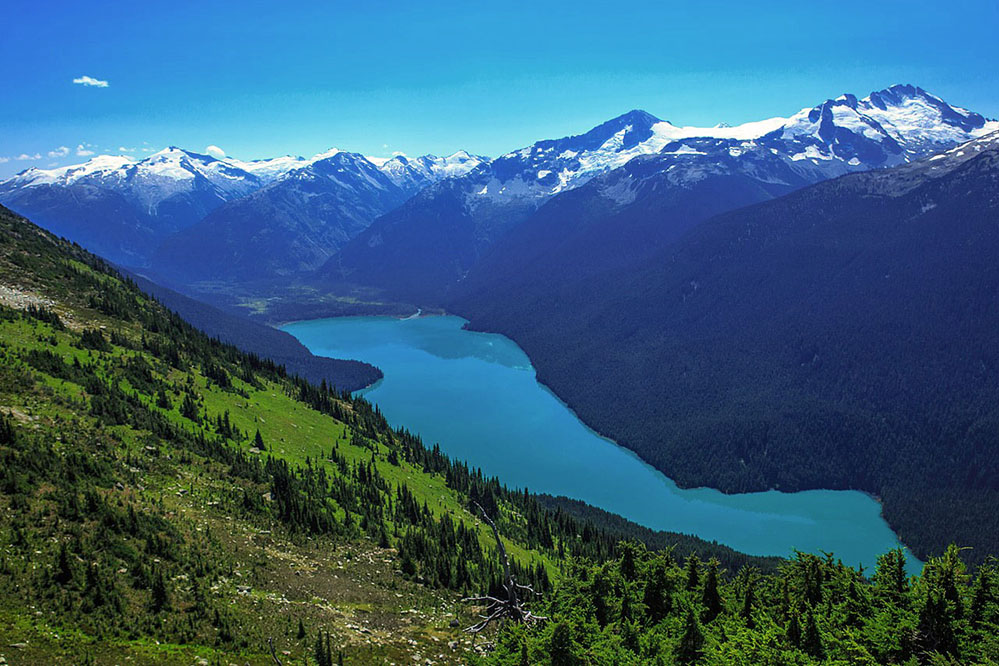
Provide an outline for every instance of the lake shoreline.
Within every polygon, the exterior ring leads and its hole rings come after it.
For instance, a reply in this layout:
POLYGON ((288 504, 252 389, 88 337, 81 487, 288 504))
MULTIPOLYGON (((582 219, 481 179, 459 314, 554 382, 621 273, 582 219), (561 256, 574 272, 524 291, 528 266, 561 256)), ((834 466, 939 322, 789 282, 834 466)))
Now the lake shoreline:
MULTIPOLYGON (((811 538, 827 543, 819 549, 855 554, 844 557, 873 565, 870 555, 860 557, 857 550, 882 542, 878 554, 892 547, 905 547, 887 524, 880 499, 867 492, 850 489, 807 489, 788 492, 776 488, 748 493, 730 493, 706 486, 683 487, 625 446, 591 428, 548 386, 538 379, 537 372, 526 353, 511 339, 501 334, 469 329, 467 320, 455 315, 420 314, 401 317, 389 315, 340 317, 296 322, 288 330, 318 355, 347 354, 374 364, 385 373, 383 379, 359 392, 382 409, 394 421, 422 434, 426 441, 439 441, 444 451, 454 458, 464 460, 514 487, 525 487, 548 494, 564 494, 652 529, 691 535, 706 540, 714 540, 749 554, 787 556, 795 549, 816 550, 807 545, 811 538), (582 485, 575 487, 565 486, 564 479, 540 477, 540 481, 519 479, 516 470, 505 473, 500 470, 510 462, 501 458, 488 463, 490 452, 475 448, 460 452, 469 438, 481 439, 484 435, 467 435, 452 442, 436 435, 434 429, 447 433, 455 424, 430 423, 431 432, 424 433, 416 426, 421 422, 428 423, 426 414, 419 409, 404 417, 413 408, 412 386, 400 388, 398 384, 404 380, 378 358, 356 352, 350 345, 330 348, 322 347, 335 339, 314 331, 323 331, 327 328, 349 332, 358 326, 396 335, 407 330, 429 330, 452 345, 466 345, 477 349, 471 354, 494 354, 497 348, 508 348, 524 359, 530 372, 530 385, 555 406, 548 408, 562 414, 556 418, 585 433, 571 436, 568 449, 565 442, 545 445, 553 452, 523 451, 529 465, 533 456, 555 455, 556 459, 543 459, 555 477, 565 476, 576 469, 582 485), (594 456, 619 469, 611 469, 624 495, 608 493, 605 469, 588 486, 583 481, 596 472, 576 457, 594 456), (790 551, 763 543, 750 543, 754 537, 746 531, 745 521, 757 521, 766 536, 774 530, 773 538, 791 538, 794 545, 790 551), (840 529, 857 530, 857 537, 849 537, 837 546, 829 547, 831 537, 813 521, 830 521, 840 529), (706 526, 694 520, 692 512, 707 512, 706 526), (722 523, 744 536, 726 538, 722 523), (567 459, 555 453, 559 446, 573 453, 567 459), (879 535, 860 536, 866 530, 885 530, 879 535), (797 531, 804 530, 799 537, 790 537, 797 531), (631 496, 645 491, 646 497, 631 496), (623 469, 633 470, 620 477, 623 469)), ((444 367, 467 358, 446 348, 441 357, 428 356, 425 351, 407 361, 444 367)), ((523 424, 503 422, 501 428, 514 428, 496 444, 501 448, 509 448, 523 424)), ((519 360, 508 360, 506 373, 524 369, 519 360)), ((465 389, 482 391, 484 386, 470 385, 459 392, 457 400, 464 398, 465 389)), ((532 420, 531 413, 513 415, 511 420, 532 420)), ((464 420, 479 418, 473 410, 456 418, 464 420)), ((905 548, 907 556, 914 564, 919 561, 905 548)), ((406 382, 423 383, 419 377, 410 377, 406 382)), ((432 403, 438 396, 419 397, 432 403)), ((422 386, 432 390, 436 386, 432 382, 422 386)), ((491 413, 480 416, 488 424, 491 413)), ((495 433, 488 433, 483 441, 496 437, 495 433)), ((454 413, 447 413, 446 419, 454 420, 454 413)), ((553 430, 555 438, 566 436, 553 430)), ((486 381, 487 390, 495 388, 486 381)))

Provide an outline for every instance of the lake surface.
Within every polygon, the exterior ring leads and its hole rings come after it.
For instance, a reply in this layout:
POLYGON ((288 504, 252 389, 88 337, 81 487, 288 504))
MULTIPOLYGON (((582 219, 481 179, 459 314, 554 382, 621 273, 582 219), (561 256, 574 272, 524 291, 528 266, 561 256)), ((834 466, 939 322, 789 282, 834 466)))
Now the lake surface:
MULTIPOLYGON (((696 535, 756 555, 790 555, 794 549, 815 553, 832 552, 847 564, 873 567, 878 555, 901 544, 880 515, 880 504, 861 492, 817 490, 794 493, 768 492, 728 495, 709 488, 683 489, 625 449, 592 431, 548 389, 538 383, 528 356, 505 336, 462 330, 465 320, 450 315, 404 319, 385 317, 349 317, 297 322, 283 327, 317 355, 364 360, 382 369, 385 378, 361 393, 378 405, 390 423, 420 434, 428 445, 438 442, 444 452, 496 476, 510 487, 576 498, 649 527, 696 535)), ((913 572, 919 564, 907 552, 913 572)))

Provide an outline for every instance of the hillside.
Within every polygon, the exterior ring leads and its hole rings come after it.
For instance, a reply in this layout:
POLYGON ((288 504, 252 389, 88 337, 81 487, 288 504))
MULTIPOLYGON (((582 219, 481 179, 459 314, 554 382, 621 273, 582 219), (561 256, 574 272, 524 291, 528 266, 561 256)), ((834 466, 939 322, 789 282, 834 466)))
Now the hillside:
POLYGON ((130 274, 131 278, 142 291, 154 298, 207 335, 283 366, 288 374, 299 376, 315 384, 324 382, 342 391, 355 391, 371 385, 383 376, 381 371, 370 364, 353 360, 335 359, 315 356, 291 335, 272 327, 251 320, 247 317, 230 314, 208 304, 198 301, 137 275, 130 274))
MULTIPOLYGON (((3 654, 9 664, 90 663, 271 663, 267 639, 287 663, 342 652, 345 663, 398 663, 416 658, 443 664, 469 661, 470 639, 459 628, 471 623, 475 610, 457 602, 463 594, 495 590, 500 570, 491 533, 468 510, 474 500, 496 517, 519 580, 547 592, 566 557, 602 560, 616 556, 621 527, 585 523, 450 460, 404 431, 392 431, 377 411, 363 401, 287 377, 278 366, 206 337, 123 279, 102 261, 0 208, 0 529, 0 634, 6 637, 3 654)), ((660 546, 668 542, 739 568, 746 563, 773 570, 775 560, 748 557, 689 537, 654 535, 660 546)))
POLYGON ((999 321, 995 298, 999 285, 994 258, 999 250, 999 135, 994 134, 913 165, 841 177, 780 198, 706 220, 632 272, 608 271, 528 299, 467 299, 459 308, 474 328, 506 333, 527 351, 544 381, 591 425, 626 446, 685 486, 709 485, 733 492, 815 488, 862 489, 881 498, 888 521, 920 558, 939 553, 952 540, 974 548, 968 555, 976 562, 999 550, 999 520, 989 508, 999 502, 999 470, 996 466, 999 321))

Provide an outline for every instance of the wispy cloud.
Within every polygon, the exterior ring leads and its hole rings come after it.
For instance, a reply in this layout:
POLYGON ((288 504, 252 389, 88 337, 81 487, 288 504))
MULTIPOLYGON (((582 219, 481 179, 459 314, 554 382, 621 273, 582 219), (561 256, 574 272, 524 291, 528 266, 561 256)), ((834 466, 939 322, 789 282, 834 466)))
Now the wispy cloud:
POLYGON ((8 157, 4 157, 0 156, 0 164, 6 163, 10 161, 10 158, 8 157))
POLYGON ((225 151, 216 145, 210 145, 205 148, 205 153, 219 159, 225 158, 225 151))
POLYGON ((108 80, 102 80, 87 76, 81 76, 73 79, 73 83, 90 87, 108 88, 109 84, 108 80))
POLYGON ((67 156, 70 152, 70 148, 65 146, 61 146, 47 153, 49 158, 59 158, 67 156))
POLYGON ((91 144, 85 144, 79 144, 76 149, 76 156, 91 156, 95 154, 90 148, 95 147, 91 144))
POLYGON ((37 160, 41 159, 41 154, 37 153, 31 155, 26 153, 22 153, 14 159, 21 161, 26 161, 37 160))
POLYGON ((119 146, 118 150, 119 152, 130 153, 135 152, 136 148, 130 148, 123 146, 119 146))

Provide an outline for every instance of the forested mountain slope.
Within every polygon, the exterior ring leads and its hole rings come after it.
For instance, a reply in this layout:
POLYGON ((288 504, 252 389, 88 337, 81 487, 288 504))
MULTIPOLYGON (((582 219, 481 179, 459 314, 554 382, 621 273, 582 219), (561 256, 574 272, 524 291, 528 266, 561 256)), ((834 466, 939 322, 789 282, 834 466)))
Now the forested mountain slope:
POLYGON ((568 287, 542 292, 533 300, 465 300, 460 307, 475 328, 507 333, 527 351, 544 381, 594 427, 632 450, 685 486, 708 485, 731 491, 854 487, 881 496, 887 520, 920 558, 939 552, 951 540, 974 548, 968 555, 977 561, 999 550, 999 518, 991 508, 999 504, 999 302, 999 134, 992 134, 915 165, 847 176, 705 221, 636 271, 607 271, 568 287))
MULTIPOLYGON (((548 592, 566 557, 604 560, 616 556, 621 525, 605 528, 547 508, 526 492, 512 491, 425 446, 408 432, 392 430, 369 403, 287 376, 278 366, 206 337, 123 279, 99 259, 0 208, 0 632, 4 657, 10 664, 65 663, 273 663, 267 639, 286 663, 329 663, 341 652, 345 663, 364 664, 432 658, 435 663, 466 663, 471 657, 469 639, 460 630, 472 621, 473 610, 456 602, 463 594, 495 591, 500 572, 492 535, 469 510, 475 501, 496 517, 519 580, 548 592)), ((772 570, 775 560, 748 557, 690 537, 655 535, 649 538, 737 566, 749 563, 772 570)))
POLYGON ((271 360, 284 367, 288 375, 299 376, 317 385, 323 381, 341 391, 356 391, 371 385, 382 377, 381 371, 370 364, 358 361, 314 356, 309 350, 290 334, 242 316, 231 314, 162 286, 140 276, 131 275, 138 287, 207 335, 233 345, 244 351, 271 360))

